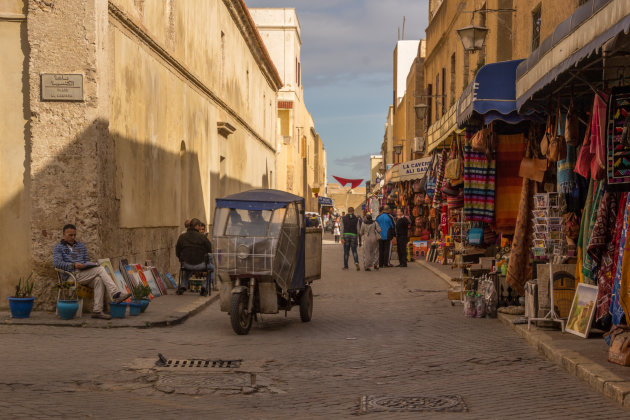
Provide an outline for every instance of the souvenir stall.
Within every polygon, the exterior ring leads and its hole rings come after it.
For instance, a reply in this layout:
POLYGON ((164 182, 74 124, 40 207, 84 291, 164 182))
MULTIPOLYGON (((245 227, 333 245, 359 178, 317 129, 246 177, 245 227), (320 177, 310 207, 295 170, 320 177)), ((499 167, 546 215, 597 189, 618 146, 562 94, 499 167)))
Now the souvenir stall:
MULTIPOLYGON (((451 150, 450 156, 461 157, 463 162, 462 219, 462 229, 469 229, 465 237, 466 246, 461 259, 457 263, 463 270, 462 278, 464 282, 462 288, 467 297, 475 297, 478 304, 482 294, 493 301, 492 308, 519 304, 519 293, 506 282, 507 266, 519 208, 519 200, 524 183, 519 174, 519 167, 524 153, 529 122, 535 115, 520 115, 516 112, 515 89, 516 68, 522 60, 513 60, 485 65, 480 69, 472 82, 464 91, 458 103, 457 125, 465 129, 465 135, 456 151, 451 150)), ((467 304, 465 314, 473 316, 474 304, 467 304)), ((453 184, 452 179, 444 192, 449 193, 448 187, 453 184)), ((451 173, 450 177, 460 175, 451 173)))
POLYGON ((538 297, 538 308, 528 310, 529 321, 550 323, 582 337, 587 337, 592 327, 607 331, 619 324, 627 324, 630 307, 630 243, 626 241, 628 224, 630 181, 630 44, 630 37, 623 32, 630 27, 630 9, 627 3, 612 0, 591 4, 559 25, 550 42, 544 41, 534 54, 518 66, 516 83, 517 107, 520 113, 544 112, 547 120, 540 124, 532 123, 528 133, 526 153, 520 165, 523 185, 507 274, 507 282, 530 302, 538 297), (608 11, 627 7, 628 14, 616 14, 617 23, 611 25, 608 11), (558 45, 565 39, 573 39, 576 47, 570 53, 558 45), (582 27, 596 28, 587 35, 578 33, 582 27))
POLYGON ((383 204, 388 204, 394 216, 397 210, 401 209, 411 222, 410 236, 408 246, 408 258, 425 258, 431 242, 432 230, 429 221, 429 204, 426 198, 426 185, 427 179, 426 175, 432 159, 430 156, 416 160, 400 163, 391 168, 390 178, 385 179, 390 181, 383 190, 383 204))

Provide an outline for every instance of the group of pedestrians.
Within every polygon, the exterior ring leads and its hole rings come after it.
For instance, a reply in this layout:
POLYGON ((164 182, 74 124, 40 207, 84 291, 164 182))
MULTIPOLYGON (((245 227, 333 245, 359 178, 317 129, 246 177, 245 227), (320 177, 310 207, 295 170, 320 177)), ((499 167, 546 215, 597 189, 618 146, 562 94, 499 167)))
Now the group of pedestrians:
MULTIPOLYGON (((363 218, 355 216, 353 207, 348 208, 348 214, 342 217, 338 227, 344 251, 344 270, 348 269, 348 262, 350 251, 352 253, 356 269, 360 270, 357 248, 364 244, 364 270, 368 271, 394 266, 390 263, 392 239, 396 238, 399 263, 398 267, 407 267, 407 244, 409 237, 410 220, 405 216, 401 209, 398 209, 397 218, 392 217, 390 206, 382 206, 375 221, 369 212, 363 218)), ((336 243, 338 235, 335 231, 336 243)))

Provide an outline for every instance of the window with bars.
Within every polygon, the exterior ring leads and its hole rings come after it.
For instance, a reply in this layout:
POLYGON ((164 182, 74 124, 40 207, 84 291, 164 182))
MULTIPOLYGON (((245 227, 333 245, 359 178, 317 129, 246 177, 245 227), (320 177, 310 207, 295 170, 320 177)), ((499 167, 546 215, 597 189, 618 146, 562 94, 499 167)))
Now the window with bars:
POLYGON ((541 25, 541 4, 537 4, 539 5, 533 10, 532 15, 532 44, 531 51, 535 50, 539 47, 540 43, 541 25))

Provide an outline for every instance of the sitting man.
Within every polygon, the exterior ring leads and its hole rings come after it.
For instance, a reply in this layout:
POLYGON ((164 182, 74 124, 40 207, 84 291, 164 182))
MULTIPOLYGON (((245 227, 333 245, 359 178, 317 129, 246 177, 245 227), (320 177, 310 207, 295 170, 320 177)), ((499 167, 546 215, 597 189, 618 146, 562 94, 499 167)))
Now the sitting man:
POLYGON ((201 290, 201 296, 207 296, 214 274, 214 267, 209 261, 212 248, 210 242, 206 236, 198 231, 203 223, 197 218, 191 220, 188 230, 179 236, 176 246, 176 256, 179 259, 183 269, 177 294, 181 294, 188 289, 188 282, 193 273, 201 271, 207 272, 206 284, 201 290))
POLYGON ((56 268, 74 273, 78 283, 87 285, 93 287, 94 291, 94 305, 92 318, 111 319, 111 316, 103 312, 103 296, 105 288, 114 303, 121 303, 132 295, 121 291, 103 267, 90 263, 86 247, 83 243, 76 241, 76 228, 73 224, 68 224, 63 227, 63 239, 54 247, 53 254, 53 263, 56 268))

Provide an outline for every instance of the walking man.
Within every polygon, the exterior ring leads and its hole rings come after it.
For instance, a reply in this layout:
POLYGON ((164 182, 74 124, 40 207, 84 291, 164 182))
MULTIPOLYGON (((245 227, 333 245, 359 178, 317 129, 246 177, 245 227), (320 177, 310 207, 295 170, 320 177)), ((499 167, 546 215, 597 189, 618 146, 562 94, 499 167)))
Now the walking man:
POLYGON ((357 272, 360 270, 357 248, 359 229, 360 227, 358 218, 354 214, 354 207, 348 207, 348 214, 343 217, 341 225, 342 235, 342 242, 344 246, 344 265, 343 269, 348 269, 348 259, 350 250, 352 250, 354 260, 357 272))
POLYGON ((391 241, 395 235, 395 223, 390 213, 390 209, 387 205, 379 209, 380 213, 376 220, 381 229, 379 243, 379 267, 393 267, 390 265, 391 245, 391 241))
POLYGON ((403 211, 399 208, 397 211, 396 230, 397 249, 399 261, 398 267, 407 267, 407 243, 409 239, 408 231, 411 224, 410 220, 404 215, 403 211))

